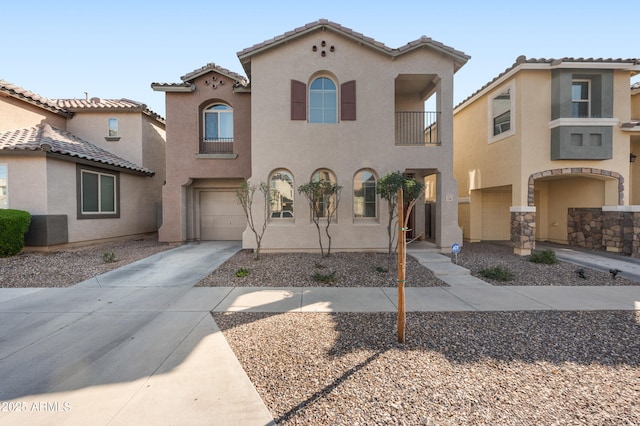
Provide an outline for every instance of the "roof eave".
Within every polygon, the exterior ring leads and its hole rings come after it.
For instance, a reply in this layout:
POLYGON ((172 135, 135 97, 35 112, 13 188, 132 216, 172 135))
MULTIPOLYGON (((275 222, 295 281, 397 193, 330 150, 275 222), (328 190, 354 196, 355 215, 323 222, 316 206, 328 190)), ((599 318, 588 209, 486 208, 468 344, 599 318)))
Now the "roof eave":
POLYGON ((158 83, 151 83, 151 87, 154 91, 163 92, 178 92, 187 93, 196 91, 195 85, 191 84, 182 84, 178 85, 158 83))

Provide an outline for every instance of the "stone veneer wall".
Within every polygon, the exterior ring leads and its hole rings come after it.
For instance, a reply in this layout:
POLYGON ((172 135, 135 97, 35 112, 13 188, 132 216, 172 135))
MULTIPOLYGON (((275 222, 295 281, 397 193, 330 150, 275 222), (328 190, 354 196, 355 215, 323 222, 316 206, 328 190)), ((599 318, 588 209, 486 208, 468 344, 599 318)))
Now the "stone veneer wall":
POLYGON ((569 245, 618 253, 634 257, 640 257, 640 212, 626 211, 604 211, 600 208, 570 208, 568 212, 568 239, 569 245))
POLYGON ((531 250, 535 249, 535 228, 536 212, 511 212, 511 239, 517 253, 524 254, 528 254, 531 250))

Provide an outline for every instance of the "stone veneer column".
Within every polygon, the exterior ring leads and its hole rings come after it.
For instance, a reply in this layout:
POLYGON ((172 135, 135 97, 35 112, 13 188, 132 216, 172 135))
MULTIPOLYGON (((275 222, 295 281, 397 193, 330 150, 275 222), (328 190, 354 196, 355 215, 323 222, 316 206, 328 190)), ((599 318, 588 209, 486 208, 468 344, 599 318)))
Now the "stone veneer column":
POLYGON ((536 206, 513 206, 510 208, 511 218, 511 240, 514 245, 514 253, 522 256, 531 254, 531 250, 535 249, 536 206))
POLYGON ((633 257, 640 257, 640 225, 640 206, 603 206, 602 209, 605 218, 603 222, 603 244, 608 252, 619 253, 633 257))

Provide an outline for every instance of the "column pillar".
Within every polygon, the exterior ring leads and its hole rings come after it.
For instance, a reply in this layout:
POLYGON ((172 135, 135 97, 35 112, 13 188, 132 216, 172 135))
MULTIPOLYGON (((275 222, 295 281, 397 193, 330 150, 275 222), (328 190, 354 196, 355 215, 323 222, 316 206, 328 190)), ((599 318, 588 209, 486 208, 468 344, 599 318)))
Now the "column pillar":
POLYGON ((511 240, 514 245, 514 253, 521 256, 530 255, 532 250, 535 249, 536 206, 513 206, 510 208, 511 218, 511 240))

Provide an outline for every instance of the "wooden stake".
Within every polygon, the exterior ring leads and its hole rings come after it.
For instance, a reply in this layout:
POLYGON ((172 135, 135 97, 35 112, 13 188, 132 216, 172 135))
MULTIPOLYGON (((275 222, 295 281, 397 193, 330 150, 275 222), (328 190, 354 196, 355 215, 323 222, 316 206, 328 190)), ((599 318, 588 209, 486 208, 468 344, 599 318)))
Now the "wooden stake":
POLYGON ((405 269, 406 255, 405 251, 406 245, 406 239, 405 235, 406 231, 404 221, 403 190, 399 188, 397 205, 398 211, 398 224, 399 228, 398 239, 398 343, 405 343, 405 326, 406 322, 405 307, 405 294, 404 290, 405 286, 405 269))

